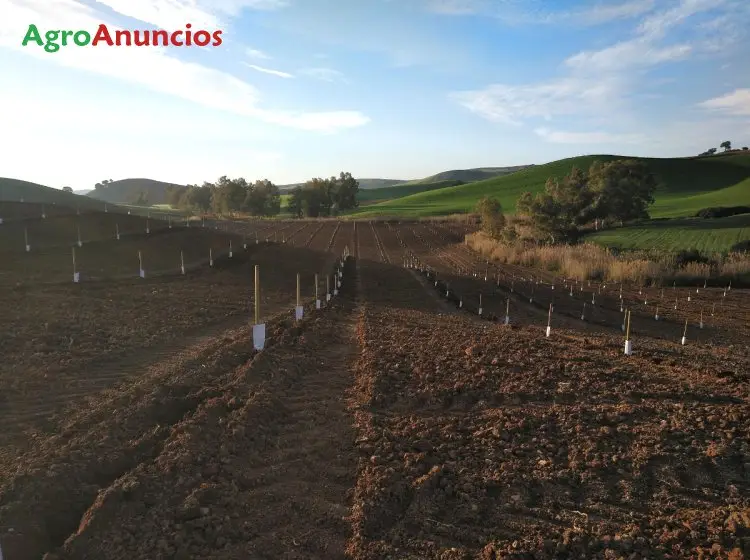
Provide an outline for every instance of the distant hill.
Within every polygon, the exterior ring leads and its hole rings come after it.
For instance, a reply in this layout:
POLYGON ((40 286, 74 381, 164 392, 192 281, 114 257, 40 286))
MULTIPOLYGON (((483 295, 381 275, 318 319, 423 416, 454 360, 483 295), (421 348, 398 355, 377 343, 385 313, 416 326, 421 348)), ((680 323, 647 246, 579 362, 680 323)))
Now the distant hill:
POLYGON ((445 171, 423 179, 408 182, 408 184, 431 184, 443 181, 453 181, 463 183, 469 183, 488 179, 499 176, 507 175, 533 166, 531 165, 523 165, 519 166, 499 167, 474 168, 470 169, 445 171))
POLYGON ((83 190, 74 190, 73 193, 79 195, 86 195, 91 192, 92 192, 93 189, 87 189, 83 190))
POLYGON ((64 205, 73 208, 96 210, 103 210, 105 203, 84 196, 26 181, 16 179, 0 177, 0 200, 6 201, 64 205))
POLYGON ((439 180, 434 182, 408 182, 386 187, 360 190, 358 194, 358 201, 362 204, 371 203, 404 197, 413 194, 463 184, 463 181, 453 180, 439 180))
MULTIPOLYGON (((694 215, 701 208, 717 206, 750 205, 750 154, 746 151, 703 157, 679 158, 631 158, 641 160, 655 173, 662 183, 656 193, 656 201, 650 210, 652 217, 682 217, 694 215)), ((612 155, 593 155, 565 159, 542 165, 535 165, 510 174, 456 186, 431 190, 367 206, 357 211, 357 217, 386 216, 422 216, 469 212, 474 208, 478 200, 484 196, 496 197, 508 213, 514 212, 517 199, 524 191, 535 193, 543 190, 546 180, 551 176, 562 177, 575 166, 587 170, 595 159, 604 162, 619 159, 632 159, 626 156, 612 155)))
POLYGON ((145 193, 149 205, 160 204, 167 204, 167 189, 170 187, 182 187, 186 186, 143 178, 133 178, 131 179, 118 180, 107 184, 100 188, 93 190, 87 194, 88 197, 112 203, 127 204, 135 203, 141 192, 145 193))
MULTIPOLYGON (((361 190, 366 190, 384 188, 408 182, 404 180, 386 179, 378 178, 357 178, 361 190)), ((304 184, 305 183, 297 183, 293 184, 278 185, 280 192, 287 193, 293 189, 304 184)))

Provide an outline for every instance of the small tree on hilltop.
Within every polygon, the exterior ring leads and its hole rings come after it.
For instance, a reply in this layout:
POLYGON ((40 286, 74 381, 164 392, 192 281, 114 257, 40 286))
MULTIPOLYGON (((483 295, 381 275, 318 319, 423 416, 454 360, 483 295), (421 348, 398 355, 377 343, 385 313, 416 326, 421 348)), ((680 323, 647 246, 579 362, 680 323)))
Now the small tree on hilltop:
POLYGON ((505 217, 503 213, 501 204, 496 198, 484 197, 477 203, 476 210, 480 217, 482 230, 488 235, 494 239, 500 239, 506 223, 505 217))
POLYGON ((720 144, 720 148, 723 148, 725 152, 731 150, 731 142, 727 140, 728 141, 725 141, 720 144))
POLYGON ((63 188, 62 186, 62 191, 69 193, 72 193, 73 191, 72 187, 68 186, 64 186, 63 188))

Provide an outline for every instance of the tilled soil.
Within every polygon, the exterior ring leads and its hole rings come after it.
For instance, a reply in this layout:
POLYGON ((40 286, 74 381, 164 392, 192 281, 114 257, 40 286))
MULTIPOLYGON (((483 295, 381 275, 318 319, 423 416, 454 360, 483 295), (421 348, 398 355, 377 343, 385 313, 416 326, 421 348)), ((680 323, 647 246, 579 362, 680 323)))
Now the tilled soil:
POLYGON ((558 331, 548 340, 538 327, 479 326, 465 317, 442 317, 438 323, 428 311, 383 306, 376 303, 368 307, 359 333, 365 349, 359 363, 357 424, 360 453, 369 459, 360 471, 355 494, 353 556, 359 558, 635 558, 743 557, 750 549, 750 431, 746 356, 689 347, 677 349, 655 340, 645 342, 637 357, 624 358, 619 337, 558 331))
POLYGON ((153 367, 134 384, 70 417, 58 436, 47 438, 18 460, 0 492, 0 522, 3 552, 9 560, 39 558, 45 551, 52 558, 342 558, 349 530, 347 492, 353 485, 352 427, 346 416, 346 390, 352 380, 349 365, 354 356, 355 303, 343 292, 332 308, 316 312, 296 325, 285 319, 269 323, 269 347, 260 354, 253 350, 249 326, 236 329, 185 357, 153 367))
MULTIPOLYGON (((448 227, 329 222, 232 224, 234 234, 256 231, 288 242, 274 247, 270 268, 279 280, 278 297, 293 298, 295 277, 285 271, 315 262, 310 271, 329 269, 346 246, 360 259, 349 262, 342 292, 332 305, 294 324, 288 312, 268 320, 268 347, 261 353, 253 351, 250 325, 218 322, 209 328, 193 313, 212 292, 220 300, 231 284, 182 291, 186 324, 197 324, 182 350, 125 355, 119 363, 128 365, 129 375, 113 385, 86 352, 54 371, 30 351, 19 351, 26 379, 5 375, 6 393, 17 388, 46 403, 76 378, 76 364, 86 364, 77 377, 103 375, 103 385, 49 425, 28 432, 24 446, 18 439, 0 455, 0 543, 5 560, 57 559, 340 558, 370 559, 527 558, 745 558, 750 552, 750 411, 747 343, 726 318, 713 346, 700 339, 683 346, 643 329, 637 331, 633 356, 625 357, 618 328, 587 324, 560 312, 549 338, 544 335, 546 310, 517 298, 510 327, 488 322, 446 300, 424 276, 401 265, 416 250, 446 273, 478 265, 456 242, 448 227), (306 246, 322 255, 304 260, 306 246)), ((115 314, 98 309, 87 316, 94 327, 79 326, 82 334, 116 325, 115 314)), ((168 341, 170 310, 163 306, 151 318, 159 345, 168 341)), ((140 298, 134 283, 121 291, 122 318, 137 312, 123 302, 140 298)), ((470 297, 487 284, 472 274, 459 281, 470 297)), ((742 314, 748 305, 743 291, 731 293, 742 314)), ((124 335, 122 345, 135 349, 142 339, 124 335)), ((66 360, 66 351, 51 349, 50 360, 66 360)), ((175 290, 172 279, 163 279, 164 290, 175 290)))

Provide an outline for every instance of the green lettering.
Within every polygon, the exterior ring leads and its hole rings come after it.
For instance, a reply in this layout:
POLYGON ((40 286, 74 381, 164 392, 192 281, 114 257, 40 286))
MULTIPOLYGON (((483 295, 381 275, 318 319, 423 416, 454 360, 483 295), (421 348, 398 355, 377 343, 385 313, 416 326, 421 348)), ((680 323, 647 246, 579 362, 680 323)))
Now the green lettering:
POLYGON ((62 32, 62 46, 67 46, 67 41, 68 37, 73 36, 75 32, 67 30, 62 32))
POLYGON ((36 42, 39 46, 43 46, 43 41, 36 25, 30 24, 26 34, 22 42, 22 46, 27 46, 28 42, 32 41, 36 42))
POLYGON ((75 33, 73 38, 76 45, 79 46, 84 46, 88 45, 91 41, 91 36, 89 32, 81 30, 75 33))
POLYGON ((55 41, 57 41, 59 37, 60 31, 58 30, 50 30, 45 33, 46 43, 43 49, 47 52, 52 53, 59 51, 60 47, 55 41))

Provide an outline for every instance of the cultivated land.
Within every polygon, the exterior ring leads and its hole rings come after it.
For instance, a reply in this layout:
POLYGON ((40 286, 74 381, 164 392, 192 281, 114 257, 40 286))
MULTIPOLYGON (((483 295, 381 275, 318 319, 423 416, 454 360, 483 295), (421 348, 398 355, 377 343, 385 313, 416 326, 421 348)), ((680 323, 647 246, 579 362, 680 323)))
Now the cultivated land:
POLYGON ((588 235, 586 239, 603 245, 625 249, 657 249, 663 251, 677 251, 683 249, 696 249, 705 253, 728 251, 735 245, 750 238, 750 213, 728 217, 712 219, 690 218, 667 220, 655 220, 642 224, 607 230, 588 235))
POLYGON ((4 320, 0 348, 0 545, 7 560, 103 558, 323 558, 740 558, 750 553, 750 348, 750 298, 746 291, 715 286, 674 289, 575 283, 516 267, 488 265, 460 242, 465 231, 457 224, 283 221, 171 224, 134 218, 119 241, 112 237, 114 215, 63 213, 40 220, 30 204, 28 231, 35 231, 31 253, 18 243, 18 223, 0 224, 4 320), (313 274, 330 275, 347 246, 354 257, 346 261, 341 292, 319 311, 312 309, 313 274), (252 348, 252 265, 260 265, 268 345, 259 353, 252 348), (72 280, 70 224, 90 233, 81 245, 81 283, 72 280), (622 307, 632 310, 633 356, 623 356, 622 307), (297 272, 301 275, 307 312, 301 322, 293 322, 297 272), (179 250, 194 255, 184 276, 179 268, 179 250), (138 277, 137 250, 147 255, 145 279, 138 277), (554 304, 550 338, 544 336, 550 302, 554 304), (687 344, 679 344, 687 321, 687 344), (508 308, 512 324, 501 322, 508 308))

